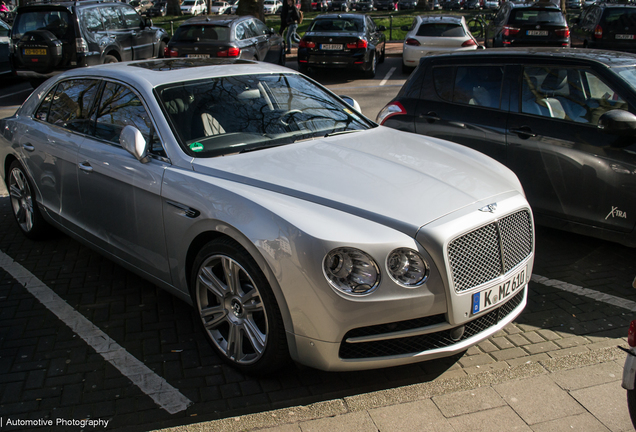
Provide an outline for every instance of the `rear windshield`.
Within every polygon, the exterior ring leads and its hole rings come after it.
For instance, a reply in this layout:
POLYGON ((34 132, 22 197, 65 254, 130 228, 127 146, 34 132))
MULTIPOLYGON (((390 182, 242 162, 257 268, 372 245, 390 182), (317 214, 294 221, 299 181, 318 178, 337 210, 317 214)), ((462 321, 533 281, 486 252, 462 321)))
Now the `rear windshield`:
POLYGON ((509 23, 522 25, 525 24, 554 24, 565 25, 565 21, 562 13, 558 10, 542 10, 520 8, 511 10, 511 12, 509 23))
POLYGON ((419 26, 417 33, 417 36, 429 37, 461 37, 465 35, 463 27, 461 25, 448 23, 424 23, 419 26))
POLYGON ((207 25, 191 25, 185 26, 183 25, 178 27, 172 39, 176 41, 229 41, 229 28, 227 27, 207 25))
POLYGON ((21 38, 27 32, 37 30, 47 30, 54 34, 57 38, 65 38, 71 29, 71 24, 70 15, 67 11, 53 10, 46 11, 37 11, 21 13, 17 16, 13 31, 13 38, 21 38))
POLYGON ((336 18, 332 19, 324 19, 314 20, 307 31, 324 32, 363 32, 363 23, 362 19, 356 19, 352 18, 348 19, 342 18, 336 18))
POLYGON ((621 27, 636 27, 636 8, 606 8, 603 17, 603 21, 605 25, 611 28, 612 26, 621 27))

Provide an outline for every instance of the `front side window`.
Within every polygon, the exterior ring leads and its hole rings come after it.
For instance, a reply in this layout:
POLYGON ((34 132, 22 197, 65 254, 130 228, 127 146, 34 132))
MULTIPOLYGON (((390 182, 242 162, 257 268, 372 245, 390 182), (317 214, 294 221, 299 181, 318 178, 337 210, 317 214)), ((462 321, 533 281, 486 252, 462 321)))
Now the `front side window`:
POLYGON ((592 71, 584 69, 557 67, 526 67, 523 72, 522 83, 521 112, 529 114, 586 124, 596 126, 601 115, 612 109, 628 109, 627 103, 619 94, 612 89, 592 71))
MULTIPOLYGON (((63 81, 58 84, 51 102, 50 109, 46 118, 40 118, 50 123, 74 131, 84 133, 88 132, 90 120, 90 110, 93 105, 100 81, 89 79, 79 79, 63 81)), ((36 115, 39 119, 39 110, 36 115)))
POLYGON ((121 132, 125 126, 130 125, 135 127, 140 130, 146 141, 152 144, 158 142, 150 117, 138 96, 130 89, 123 85, 115 83, 107 83, 104 88, 95 118, 96 124, 94 135, 97 137, 115 144, 119 145, 119 137, 121 132))
POLYGON ((213 78, 201 81, 174 83, 158 89, 158 94, 174 133, 187 153, 196 157, 212 157, 277 145, 289 144, 300 140, 337 133, 353 132, 370 128, 374 125, 352 111, 350 107, 300 75, 266 74, 213 78))
POLYGON ((133 8, 127 7, 120 8, 127 28, 133 28, 137 29, 141 28, 142 24, 141 18, 138 14, 133 8))

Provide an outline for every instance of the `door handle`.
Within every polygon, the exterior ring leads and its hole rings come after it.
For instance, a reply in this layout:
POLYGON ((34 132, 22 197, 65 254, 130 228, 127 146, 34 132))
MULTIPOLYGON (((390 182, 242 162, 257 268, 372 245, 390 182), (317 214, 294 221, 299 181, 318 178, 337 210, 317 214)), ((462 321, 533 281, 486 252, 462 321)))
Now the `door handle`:
POLYGON ((28 143, 27 144, 23 144, 23 149, 27 151, 32 152, 35 150, 35 147, 32 145, 28 143))
POLYGON ((520 138, 525 139, 532 137, 536 137, 537 135, 538 134, 533 133, 531 129, 530 128, 526 126, 521 126, 523 127, 512 129, 510 129, 510 132, 519 135, 520 138))
POLYGON ((419 117, 425 119, 428 123, 432 123, 435 121, 440 121, 441 119, 435 112, 430 111, 424 115, 422 114, 421 113, 419 117))
POLYGON ((85 172, 89 173, 93 171, 93 168, 88 161, 86 161, 78 164, 79 169, 85 172))

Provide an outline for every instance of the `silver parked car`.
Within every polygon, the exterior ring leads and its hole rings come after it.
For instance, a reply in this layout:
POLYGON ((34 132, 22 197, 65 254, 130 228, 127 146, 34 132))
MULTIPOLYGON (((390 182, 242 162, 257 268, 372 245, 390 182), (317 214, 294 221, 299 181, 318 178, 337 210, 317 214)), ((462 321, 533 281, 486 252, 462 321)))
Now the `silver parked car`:
POLYGON ((366 369, 406 364, 458 353, 494 334, 517 317, 525 305, 534 256, 533 216, 515 174, 496 161, 460 145, 378 126, 326 89, 301 74, 280 66, 237 59, 189 59, 177 58, 105 65, 68 71, 42 84, 11 118, 0 120, 0 173, 10 191, 10 201, 19 227, 26 236, 36 238, 53 225, 191 304, 212 345, 224 360, 246 373, 260 373, 282 367, 290 359, 323 370, 366 369))

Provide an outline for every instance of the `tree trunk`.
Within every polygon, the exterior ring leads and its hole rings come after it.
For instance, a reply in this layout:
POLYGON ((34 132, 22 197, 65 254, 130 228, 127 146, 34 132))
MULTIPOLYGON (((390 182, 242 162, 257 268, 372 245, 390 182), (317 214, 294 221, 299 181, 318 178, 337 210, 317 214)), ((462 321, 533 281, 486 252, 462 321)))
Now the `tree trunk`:
POLYGON ((240 16, 245 15, 250 15, 254 16, 258 18, 264 22, 265 20, 263 6, 263 0, 239 0, 239 2, 236 14, 240 16))
POLYGON ((180 8, 180 0, 168 0, 167 9, 167 15, 181 16, 182 14, 180 8))

